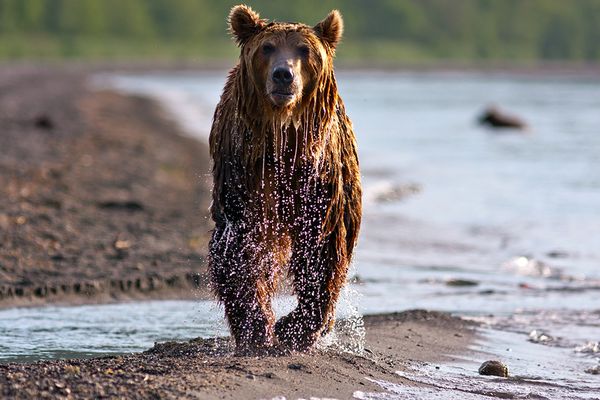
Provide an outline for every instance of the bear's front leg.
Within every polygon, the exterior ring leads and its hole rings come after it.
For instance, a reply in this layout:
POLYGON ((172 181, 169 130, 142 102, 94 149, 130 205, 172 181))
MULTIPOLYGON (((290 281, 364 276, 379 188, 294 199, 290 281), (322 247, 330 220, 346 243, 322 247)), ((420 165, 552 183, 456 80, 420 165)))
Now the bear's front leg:
POLYGON ((236 345, 236 351, 240 353, 250 353, 263 350, 272 345, 273 337, 274 314, 271 307, 271 301, 274 290, 272 272, 268 260, 262 257, 261 244, 252 239, 253 234, 233 224, 215 228, 210 244, 210 252, 209 267, 211 275, 213 289, 224 306, 227 320, 236 345))
POLYGON ((326 238, 300 241, 302 246, 294 250, 290 269, 293 275, 294 287, 298 301, 297 307, 289 314, 281 318, 275 325, 275 333, 280 344, 297 351, 305 351, 311 348, 324 330, 330 329, 334 319, 335 305, 346 279, 348 265, 348 261, 343 251, 339 251, 338 232, 334 232, 326 238))

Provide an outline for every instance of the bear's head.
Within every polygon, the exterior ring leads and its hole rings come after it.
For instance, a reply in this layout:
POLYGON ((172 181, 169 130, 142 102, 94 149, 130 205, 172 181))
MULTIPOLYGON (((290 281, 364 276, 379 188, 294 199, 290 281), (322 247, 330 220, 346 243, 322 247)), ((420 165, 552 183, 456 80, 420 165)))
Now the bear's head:
POLYGON ((343 21, 339 12, 335 9, 322 21, 313 27, 298 23, 269 22, 263 19, 248 6, 239 5, 232 8, 229 17, 230 30, 241 50, 240 62, 241 68, 246 70, 245 77, 253 87, 253 91, 264 105, 268 104, 274 112, 291 112, 310 99, 316 90, 325 85, 334 72, 332 62, 336 47, 341 38, 343 30, 343 21))

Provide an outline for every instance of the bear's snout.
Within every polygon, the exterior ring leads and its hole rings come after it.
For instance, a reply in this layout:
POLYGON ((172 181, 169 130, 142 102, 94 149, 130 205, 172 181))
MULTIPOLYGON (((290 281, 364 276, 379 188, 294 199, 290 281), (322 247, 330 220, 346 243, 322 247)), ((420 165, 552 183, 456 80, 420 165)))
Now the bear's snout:
POLYGON ((298 75, 289 61, 276 63, 271 70, 267 87, 271 99, 275 106, 282 107, 287 106, 293 103, 297 100, 298 88, 300 84, 298 80, 298 75))
POLYGON ((293 82, 294 78, 294 74, 292 68, 288 66, 278 66, 273 69, 272 78, 273 82, 277 85, 284 86, 289 86, 293 82))

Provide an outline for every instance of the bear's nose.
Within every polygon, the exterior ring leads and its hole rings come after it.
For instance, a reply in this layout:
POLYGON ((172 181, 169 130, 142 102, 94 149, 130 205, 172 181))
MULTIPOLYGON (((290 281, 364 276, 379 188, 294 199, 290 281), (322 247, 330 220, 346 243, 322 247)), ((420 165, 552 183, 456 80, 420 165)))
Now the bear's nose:
POLYGON ((288 85, 292 83, 294 77, 292 69, 288 66, 279 66, 274 69, 272 74, 272 78, 275 84, 283 84, 288 85))

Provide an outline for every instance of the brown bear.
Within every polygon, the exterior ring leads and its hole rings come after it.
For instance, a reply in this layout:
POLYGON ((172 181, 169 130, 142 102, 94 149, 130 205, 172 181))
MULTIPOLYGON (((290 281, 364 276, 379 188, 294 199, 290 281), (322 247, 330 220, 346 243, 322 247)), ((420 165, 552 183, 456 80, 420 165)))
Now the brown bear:
POLYGON ((213 289, 222 303, 238 351, 245 352, 265 349, 276 344, 292 350, 308 350, 320 335, 332 327, 336 302, 347 277, 347 271, 357 239, 361 217, 361 187, 355 137, 337 88, 333 65, 335 50, 342 34, 343 22, 339 12, 334 10, 322 21, 313 27, 298 23, 267 22, 246 5, 237 5, 231 11, 229 17, 230 30, 241 50, 238 64, 231 70, 215 112, 210 138, 214 185, 211 212, 215 227, 210 243, 209 265, 213 289), (284 270, 291 276, 298 303, 296 309, 275 323, 271 301, 284 270))

